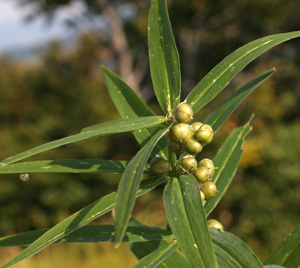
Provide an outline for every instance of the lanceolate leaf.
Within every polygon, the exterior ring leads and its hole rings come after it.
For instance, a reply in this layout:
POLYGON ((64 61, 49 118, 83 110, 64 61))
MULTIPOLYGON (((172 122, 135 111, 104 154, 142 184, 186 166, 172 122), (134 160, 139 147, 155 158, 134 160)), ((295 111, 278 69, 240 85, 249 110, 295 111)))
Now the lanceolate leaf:
MULTIPOLYGON (((0 174, 26 173, 112 173, 116 174, 123 173, 128 163, 127 161, 106 160, 90 159, 81 160, 73 159, 66 159, 62 160, 53 160, 35 161, 12 164, 0 166, 0 174)), ((148 173, 148 169, 145 169, 144 173, 148 173)))
POLYGON ((213 198, 207 201, 204 206, 205 214, 209 215, 219 202, 229 186, 238 167, 240 159, 243 153, 242 147, 245 137, 251 129, 251 127, 248 123, 243 126, 236 129, 231 133, 219 150, 213 160, 214 164, 217 168, 214 175, 212 180, 216 185, 218 190, 216 197, 213 198))
POLYGON ((222 61, 207 74, 196 86, 190 93, 186 98, 187 102, 191 105, 195 114, 203 107, 212 100, 226 87, 233 77, 237 74, 247 65, 252 61, 265 52, 271 48, 281 43, 291 39, 296 38, 300 36, 300 31, 293 32, 273 35, 258 39, 247 44, 233 52, 222 61))
POLYGON ((263 267, 268 268, 287 268, 282 266, 276 265, 271 265, 273 264, 269 265, 266 265, 263 267))
POLYGON ((237 91, 225 102, 220 106, 212 113, 205 119, 204 123, 207 124, 211 125, 215 133, 218 129, 234 111, 243 100, 256 88, 264 81, 272 75, 275 71, 275 69, 272 69, 262 74, 249 82, 237 91))
POLYGON ((274 264, 282 266, 289 268, 299 268, 300 260, 300 225, 298 225, 293 231, 292 233, 288 235, 285 239, 270 255, 263 264, 270 264, 268 265, 274 264))
MULTIPOLYGON (((114 242, 114 225, 90 225, 88 226, 84 226, 69 234, 61 239, 56 241, 55 243, 70 243, 77 242, 81 243, 88 242, 114 242)), ((148 241, 160 241, 173 238, 173 235, 170 231, 153 227, 141 226, 129 226, 126 231, 123 242, 137 242, 145 244, 147 240, 148 241)), ((0 247, 25 246, 29 245, 37 239, 42 235, 50 229, 45 229, 43 230, 31 231, 27 232, 0 238, 0 247)))
MULTIPOLYGON (((104 76, 105 82, 111 97, 122 118, 134 118, 150 116, 154 116, 154 113, 150 109, 139 97, 120 77, 110 70, 104 66, 101 66, 104 76)), ((158 130, 157 126, 152 128, 148 128, 138 130, 134 132, 135 137, 142 147, 158 130)), ((166 144, 163 140, 160 140, 156 146, 153 151, 153 155, 158 154, 166 159, 168 154, 166 144)))
POLYGON ((234 268, 247 268, 245 267, 254 268, 262 268, 264 267, 258 258, 250 248, 240 239, 236 236, 228 232, 223 233, 216 229, 210 227, 210 234, 211 234, 216 254, 219 267, 234 268))
POLYGON ((181 82, 179 57, 172 31, 165 0, 152 0, 150 10, 148 26, 148 40, 150 64, 151 75, 155 93, 162 109, 167 114, 175 109, 180 101, 181 82))
POLYGON ((179 245, 181 250, 189 263, 190 267, 201 268, 214 268, 218 267, 207 224, 201 200, 199 187, 195 178, 191 175, 180 175, 179 178, 174 177, 167 184, 164 191, 164 203, 167 216, 171 229, 179 245))
MULTIPOLYGON (((0 268, 7 268, 12 266, 17 263, 30 257, 40 251, 44 248, 52 244, 81 227, 105 214, 110 211, 115 207, 116 199, 116 193, 114 192, 106 196, 85 207, 79 211, 62 221, 45 233, 24 250, 18 255, 0 268)), ((139 189, 136 196, 140 196, 148 192, 163 182, 167 180, 167 177, 155 176, 157 177, 151 177, 142 181, 139 189)))
POLYGON ((139 152, 132 159, 129 163, 122 176, 118 188, 117 195, 117 199, 115 213, 116 239, 116 243, 119 244, 122 240, 125 233, 132 209, 133 209, 134 203, 142 174, 147 163, 147 161, 153 149, 156 144, 165 134, 168 130, 168 128, 158 131, 139 152))
POLYGON ((140 260, 137 264, 132 267, 135 268, 145 268, 143 267, 152 268, 157 267, 158 263, 159 264, 172 254, 177 248, 178 250, 178 245, 175 240, 174 242, 168 243, 166 244, 154 251, 140 260))
MULTIPOLYGON (((167 246, 168 244, 169 243, 163 240, 158 240, 160 241, 137 242, 131 242, 131 240, 128 244, 131 250, 139 260, 150 254, 152 252, 163 246, 167 246)), ((174 251, 170 256, 163 260, 163 262, 158 265, 157 268, 189 268, 188 264, 185 259, 178 251, 174 251)), ((129 224, 131 226, 144 226, 140 222, 133 218, 131 218, 129 224)), ((171 238, 174 238, 173 234, 171 238)))
POLYGON ((164 118, 159 116, 152 116, 150 117, 146 117, 130 119, 124 119, 116 120, 104 123, 86 128, 82 130, 79 134, 73 135, 57 140, 47 143, 31 149, 24 152, 8 158, 1 162, 3 164, 9 164, 37 154, 60 146, 91 138, 93 137, 107 135, 135 130, 153 126, 157 126, 163 123, 164 118))

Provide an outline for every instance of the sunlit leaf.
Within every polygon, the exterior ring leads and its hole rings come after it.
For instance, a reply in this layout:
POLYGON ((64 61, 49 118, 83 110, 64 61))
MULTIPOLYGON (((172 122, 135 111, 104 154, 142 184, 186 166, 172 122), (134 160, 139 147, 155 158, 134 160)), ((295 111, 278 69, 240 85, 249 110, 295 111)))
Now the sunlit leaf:
POLYGON ((271 48, 281 43, 291 39, 296 38, 300 36, 300 31, 286 33, 273 35, 258 39, 247 44, 241 47, 232 53, 223 60, 208 73, 196 86, 189 94, 186 99, 188 103, 192 106, 194 113, 196 113, 203 107, 212 100, 225 88, 235 75, 239 73, 242 69, 259 56, 271 48))
MULTIPOLYGON (((51 160, 35 161, 25 162, 0 166, 0 174, 26 173, 112 173, 116 174, 123 173, 128 163, 127 161, 108 160, 88 159, 81 160, 73 159, 65 159, 61 160, 51 160)), ((149 173, 148 169, 145 169, 144 173, 149 173)))
POLYGON ((167 184, 164 191, 164 203, 167 216, 171 229, 180 247, 190 266, 197 268, 201 267, 210 268, 217 268, 217 263, 216 258, 208 228, 206 218, 201 200, 199 186, 196 180, 193 176, 188 174, 189 175, 181 175, 177 178, 175 177, 170 180, 167 184))
MULTIPOLYGON (((154 116, 154 113, 150 109, 139 97, 119 76, 104 66, 101 66, 103 72, 106 85, 112 99, 114 103, 122 118, 134 118, 150 116, 154 116)), ((148 140, 159 130, 156 126, 152 128, 148 128, 138 130, 134 132, 135 137, 141 146, 145 145, 148 140)), ((167 160, 167 150, 166 143, 162 138, 157 144, 153 151, 152 155, 158 154, 167 160)))
POLYGON ((129 163, 127 167, 122 175, 118 188, 117 195, 117 199, 115 211, 116 243, 119 244, 122 240, 126 230, 130 217, 131 212, 133 208, 136 196, 137 191, 140 183, 140 180, 149 157, 154 147, 160 139, 164 136, 168 129, 164 129, 157 132, 148 142, 132 159, 129 163))
MULTIPOLYGON (((148 255, 152 252, 163 246, 167 246, 169 242, 162 240, 158 240, 160 241, 137 242, 131 242, 127 243, 128 245, 131 250, 139 260, 148 255)), ((165 259, 158 265, 157 264, 157 268, 189 268, 188 264, 185 259, 178 251, 175 251, 165 259)), ((129 222, 129 226, 144 226, 143 224, 138 221, 134 218, 131 218, 129 222)), ((171 238, 174 238, 173 234, 171 238)))
POLYGON ((143 267, 152 268, 157 267, 158 263, 159 264, 172 254, 177 248, 178 250, 178 245, 176 241, 172 241, 174 242, 168 243, 160 247, 143 258, 135 265, 134 264, 133 268, 145 268, 143 267))
POLYGON ((250 93, 275 72, 275 68, 270 70, 262 74, 249 82, 237 91, 226 101, 220 106, 204 120, 205 125, 206 124, 210 124, 213 129, 215 133, 218 129, 234 111, 238 106, 250 93))
POLYGON ((221 232, 214 228, 210 228, 210 233, 212 237, 214 247, 216 254, 219 267, 234 268, 247 268, 245 267, 254 268, 263 268, 264 266, 258 258, 254 253, 249 247, 249 246, 236 236, 228 232, 221 232))
POLYGON ((282 266, 289 268, 299 268, 300 262, 300 225, 298 225, 284 240, 270 255, 265 261, 264 264, 270 264, 268 265, 274 264, 282 266))
POLYGON ((204 206, 206 216, 209 215, 219 202, 229 186, 237 170, 243 151, 242 146, 245 138, 251 129, 251 127, 248 123, 243 126, 235 129, 227 138, 217 153, 213 160, 214 164, 217 168, 213 177, 212 181, 216 184, 217 188, 217 196, 207 201, 204 206))
POLYGON ((3 166, 3 164, 9 164, 37 154, 64 145, 87 139, 98 136, 108 135, 118 133, 131 131, 144 128, 153 126, 157 126, 163 123, 164 118, 159 116, 152 116, 150 117, 146 117, 130 119, 123 119, 111 121, 104 123, 85 128, 78 134, 73 135, 57 140, 41 145, 6 159, 1 162, 3 166))
POLYGON ((180 64, 179 57, 172 31, 165 0, 152 0, 151 2, 148 26, 148 41, 149 53, 151 76, 156 96, 163 111, 167 114, 175 110, 180 101, 181 83, 180 64))
MULTIPOLYGON (((94 242, 114 242, 114 225, 89 225, 87 226, 83 226, 75 231, 60 239, 54 243, 71 243, 75 242, 79 243, 94 242)), ((146 243, 146 241, 159 241, 174 238, 170 231, 153 227, 141 226, 128 226, 123 239, 123 242, 131 242, 146 243)), ((50 229, 45 229, 43 230, 31 231, 8 236, 0 238, 0 247, 26 246, 32 243, 42 235, 50 229)))

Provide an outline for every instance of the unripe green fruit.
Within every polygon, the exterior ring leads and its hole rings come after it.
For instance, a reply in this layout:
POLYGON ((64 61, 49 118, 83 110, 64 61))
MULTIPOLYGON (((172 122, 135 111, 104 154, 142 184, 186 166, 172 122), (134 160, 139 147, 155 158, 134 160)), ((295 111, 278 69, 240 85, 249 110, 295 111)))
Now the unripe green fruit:
POLYGON ((186 171, 193 172, 195 170, 196 170, 198 164, 197 161, 194 156, 188 155, 183 157, 180 163, 181 167, 186 171))
POLYGON ((180 123, 173 125, 170 131, 171 138, 173 138, 176 140, 181 142, 187 139, 191 138, 192 134, 192 133, 191 129, 189 125, 184 123, 180 123))
POLYGON ((190 105, 186 103, 182 103, 178 105, 175 111, 175 120, 179 123, 190 123, 193 118, 193 111, 190 105))
POLYGON ((215 168, 213 161, 210 159, 206 158, 200 161, 198 166, 200 167, 201 166, 208 168, 210 173, 209 175, 211 178, 214 174, 215 168))
POLYGON ((202 151, 202 145, 194 139, 192 138, 189 139, 184 141, 183 145, 183 149, 188 153, 194 155, 196 155, 202 151))
POLYGON ((193 122, 195 123, 191 124, 192 132, 195 133, 198 131, 203 124, 204 123, 198 122, 193 122))
POLYGON ((163 158, 159 157, 156 157, 152 159, 150 163, 150 169, 152 174, 155 175, 160 175, 167 174, 171 169, 171 165, 168 161, 163 158))
POLYGON ((209 169, 208 169, 205 167, 201 166, 199 167, 195 170, 193 176, 194 174, 194 176, 198 181, 202 183, 203 182, 207 181, 209 177, 209 169))
POLYGON ((200 192, 202 204, 205 200, 205 196, 203 192, 201 191, 200 192))
POLYGON ((214 219, 211 219, 207 221, 208 227, 219 229, 221 232, 224 232, 224 228, 222 224, 218 221, 214 219))
POLYGON ((168 145, 169 149, 177 154, 185 153, 184 152, 184 151, 181 144, 179 144, 171 140, 168 140, 168 145))
POLYGON ((196 139, 201 143, 206 144, 210 143, 212 141, 213 137, 213 130, 210 125, 206 124, 203 124, 195 134, 196 139))
POLYGON ((213 182, 209 181, 207 181, 203 183, 200 189, 202 189, 200 190, 204 193, 205 197, 205 200, 208 200, 216 196, 217 191, 217 187, 216 186, 213 182))

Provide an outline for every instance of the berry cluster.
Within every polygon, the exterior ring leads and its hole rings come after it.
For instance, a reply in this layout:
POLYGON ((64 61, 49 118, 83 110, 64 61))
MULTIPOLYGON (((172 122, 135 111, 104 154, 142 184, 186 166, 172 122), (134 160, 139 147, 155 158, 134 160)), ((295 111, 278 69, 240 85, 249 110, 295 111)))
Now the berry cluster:
POLYGON ((186 155, 188 156, 184 156, 180 162, 180 165, 183 170, 190 173, 199 181, 200 185, 200 189, 201 197, 202 201, 211 199, 212 198, 216 195, 217 189, 215 184, 211 181, 210 181, 212 177, 214 174, 215 168, 212 160, 206 158, 202 160, 198 163, 194 156, 190 155, 186 155))
MULTIPOLYGON (((215 168, 212 160, 206 158, 198 163, 195 156, 202 151, 202 146, 211 142, 213 138, 213 131, 210 125, 197 122, 195 122, 189 125, 193 117, 193 111, 190 105, 186 103, 180 103, 176 109, 175 116, 176 123, 171 128, 167 136, 168 140, 168 146, 170 150, 178 154, 185 153, 189 153, 189 155, 184 156, 181 160, 179 170, 192 174, 199 182, 202 201, 210 199, 216 196, 217 189, 215 184, 210 180, 214 174, 215 168)), ((164 175, 169 173, 172 169, 171 163, 162 157, 156 156, 150 163, 150 169, 152 174, 159 175, 164 175)))
POLYGON ((190 125, 189 124, 193 118, 193 111, 190 105, 186 103, 180 103, 176 109, 175 113, 175 117, 176 123, 172 127, 169 132, 167 136, 168 140, 168 145, 171 150, 177 154, 186 152, 190 154, 195 155, 199 154, 202 150, 203 145, 207 144, 211 142, 213 138, 213 130, 210 125, 199 122, 195 122, 190 125))

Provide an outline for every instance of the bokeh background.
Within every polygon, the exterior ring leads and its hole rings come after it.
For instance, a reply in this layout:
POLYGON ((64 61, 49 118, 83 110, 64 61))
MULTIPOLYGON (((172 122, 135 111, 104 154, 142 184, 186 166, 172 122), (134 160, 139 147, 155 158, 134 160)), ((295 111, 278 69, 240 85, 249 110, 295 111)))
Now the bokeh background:
MULTIPOLYGON (((1 0, 0 4, 7 2, 14 2, 17 14, 21 14, 27 32, 15 32, 19 38, 18 45, 2 48, 0 59, 0 158, 4 159, 32 147, 79 132, 83 127, 120 118, 107 92, 99 66, 103 63, 122 76, 157 114, 162 114, 154 95, 150 77, 147 54, 147 18, 150 0, 122 0, 1 0), (37 21, 42 22, 44 36, 42 41, 31 36, 32 27, 37 21)), ((248 135, 244 146, 245 152, 238 171, 228 191, 211 216, 222 222, 226 230, 232 232, 244 240, 263 260, 300 221, 300 108, 300 40, 293 40, 277 46, 257 59, 242 71, 218 97, 197 114, 196 120, 202 120, 236 90, 253 78, 272 67, 276 67, 277 72, 257 89, 236 111, 219 131, 210 146, 206 146, 200 158, 213 157, 224 140, 234 128, 245 123, 254 112, 253 131, 248 135)), ((300 29, 300 6, 298 0, 290 0, 288 6, 284 1, 228 0, 173 0, 168 2, 170 17, 181 60, 183 99, 204 75, 227 55, 239 47, 255 39, 268 35, 300 29)), ((110 192, 116 190, 119 179, 118 175, 42 174, 30 174, 30 179, 24 182, 16 175, 0 175, 0 235, 50 227, 89 203, 110 192)), ((124 244, 119 251, 107 244, 54 245, 15 267, 105 267, 130 267, 137 261, 124 244)), ((98 138, 62 147, 33 157, 27 160, 84 158, 129 160, 140 148, 131 133, 98 138)), ((162 186, 137 200, 133 215, 146 224, 165 228, 166 222, 162 200, 162 186)), ((1 264, 18 253, 20 248, 0 249, 1 264)), ((111 215, 107 215, 93 223, 111 223, 111 215)), ((6 42, 6 34, 1 34, 0 41, 6 42)))

